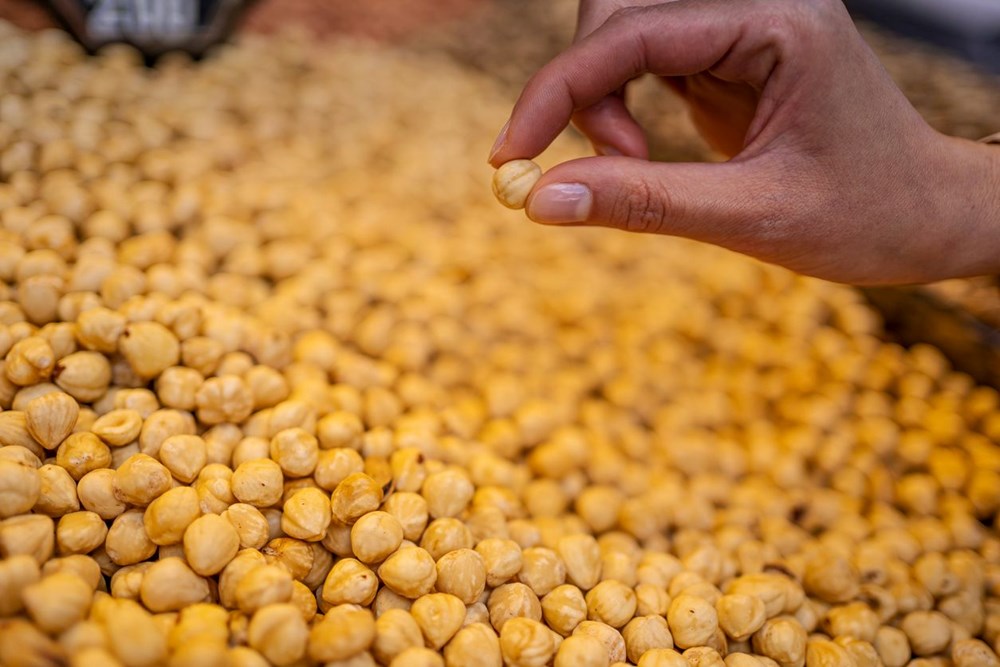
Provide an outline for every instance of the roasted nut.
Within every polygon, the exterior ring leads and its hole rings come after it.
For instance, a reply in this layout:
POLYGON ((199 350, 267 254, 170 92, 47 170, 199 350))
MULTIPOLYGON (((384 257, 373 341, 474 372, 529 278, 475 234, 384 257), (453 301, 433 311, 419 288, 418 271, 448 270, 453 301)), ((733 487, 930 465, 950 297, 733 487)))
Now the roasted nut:
POLYGON ((123 446, 137 439, 142 426, 142 418, 137 411, 129 409, 120 409, 111 411, 99 417, 91 427, 91 431, 106 443, 112 446, 123 446))
MULTIPOLYGON (((140 453, 131 456, 121 464, 115 472, 113 482, 115 496, 126 503, 140 507, 146 506, 169 490, 171 486, 171 474, 165 466, 150 456, 140 453)), ((63 446, 67 444, 69 440, 78 436, 71 436, 63 446)))
POLYGON ((154 612, 178 611, 196 603, 210 600, 210 590, 208 581, 198 575, 180 558, 170 557, 159 560, 151 565, 143 574, 140 587, 140 596, 144 607, 154 612))
POLYGON ((415 541, 420 539, 428 523, 428 513, 426 501, 418 494, 407 492, 398 492, 391 495, 383 501, 382 510, 395 518, 402 526, 404 539, 415 541))
POLYGON ((100 353, 89 351, 75 352, 60 359, 52 371, 53 380, 61 389, 80 402, 91 402, 99 398, 106 392, 111 381, 111 366, 109 361, 100 353))
POLYGON ((234 423, 240 423, 250 416, 253 409, 253 398, 243 379, 234 375, 221 375, 223 376, 209 378, 199 388, 195 396, 198 418, 201 422, 211 425, 227 422, 234 423))
POLYGON ((132 565, 148 559, 156 552, 156 546, 145 532, 143 521, 143 511, 135 509, 126 511, 115 518, 107 534, 104 547, 110 560, 117 565, 132 565))
POLYGON ((173 477, 182 482, 189 484, 196 479, 201 471, 208 462, 208 449, 205 441, 201 436, 185 434, 171 435, 163 440, 159 447, 158 456, 161 463, 169 470, 173 477))
POLYGON ((363 473, 352 473, 339 483, 331 495, 332 517, 342 524, 351 525, 360 517, 379 508, 383 495, 382 488, 369 476, 363 473))
POLYGON ((509 619, 500 632, 500 647, 505 664, 520 667, 542 667, 551 661, 555 652, 555 644, 550 630, 536 620, 520 617, 509 619))
POLYGON ((881 659, 887 667, 901 667, 907 663, 911 656, 911 648, 906 634, 902 630, 889 626, 881 626, 877 632, 874 645, 881 659))
POLYGON ((375 621, 370 611, 349 605, 342 605, 329 610, 322 620, 313 626, 310 632, 308 654, 313 661, 330 662, 349 659, 367 650, 374 640, 376 631, 375 621))
POLYGON ((20 386, 31 385, 47 379, 52 375, 56 364, 55 354, 49 342, 43 338, 35 336, 29 336, 15 343, 6 356, 4 369, 7 379, 14 384, 20 386))
POLYGON ((523 617, 541 621, 542 615, 541 604, 529 587, 519 583, 501 585, 490 593, 487 604, 491 624, 499 632, 510 618, 523 617))
POLYGON ((477 552, 470 549, 461 549, 444 554, 437 562, 436 567, 437 571, 436 588, 439 592, 452 594, 460 599, 466 605, 470 605, 476 602, 485 590, 486 580, 486 572, 484 563, 482 558, 477 552))
POLYGON ((936 611, 915 611, 906 615, 901 622, 900 627, 908 638, 914 654, 918 656, 928 656, 936 654, 944 650, 950 643, 952 636, 952 627, 945 615, 936 611))
POLYGON ((88 584, 76 574, 68 572, 61 572, 47 576, 40 581, 28 585, 22 589, 23 602, 29 616, 42 630, 51 633, 59 633, 84 619, 90 607, 92 590, 88 584))
POLYGON ((624 662, 626 658, 626 646, 623 638, 618 631, 603 623, 594 621, 582 621, 574 630, 572 636, 586 636, 594 638, 601 642, 607 651, 611 662, 624 662))
POLYGON ((24 588, 39 581, 41 575, 38 563, 34 558, 26 554, 9 556, 0 563, 0 610, 5 616, 12 616, 23 608, 23 600, 22 593, 24 588))
POLYGON ((671 603, 668 612, 667 619, 674 643, 679 647, 686 648, 705 645, 715 633, 718 628, 718 617, 715 607, 702 598, 685 594, 681 594, 674 598, 671 603))
POLYGON ((547 625, 562 635, 569 635, 582 622, 587 619, 587 605, 583 594, 579 588, 569 584, 565 584, 554 589, 542 598, 541 603, 542 612, 547 625))
POLYGON ((561 643, 556 654, 554 663, 555 667, 606 667, 610 664, 606 647, 599 641, 592 637, 580 635, 569 637, 561 643))
POLYGON ((80 313, 76 323, 76 336, 81 346, 88 350, 93 350, 104 353, 114 353, 118 347, 118 341, 125 329, 127 321, 124 316, 117 312, 103 307, 96 307, 80 313))
POLYGON ((317 436, 323 449, 343 448, 360 449, 361 439, 363 431, 363 425, 358 415, 345 411, 334 411, 320 419, 317 424, 317 436))
POLYGON ((466 548, 471 548, 473 544, 473 538, 471 532, 463 522, 453 518, 440 518, 431 522, 426 528, 420 540, 420 546, 425 548, 436 560, 451 551, 466 548))
POLYGON ((780 665, 801 665, 805 657, 807 638, 805 630, 795 621, 786 617, 778 617, 767 621, 752 637, 752 644, 755 652, 772 659, 780 665))
MULTIPOLYGON (((629 587, 616 581, 608 580, 601 582, 586 594, 586 598, 589 620, 602 622, 617 629, 621 628, 633 618, 636 608, 636 599, 634 591, 629 587)), ((700 610, 693 610, 691 614, 700 614, 700 610)))
POLYGON ((666 616, 670 602, 670 598, 665 590, 652 584, 641 583, 635 587, 637 603, 637 607, 636 611, 637 615, 657 615, 666 616))
POLYGON ((474 490, 472 483, 465 472, 454 468, 450 468, 445 470, 428 475, 424 481, 421 490, 421 494, 427 502, 430 518, 455 517, 463 512, 472 498, 474 490))
MULTIPOLYGON (((56 464, 63 468, 76 480, 80 480, 87 474, 93 471, 110 466, 112 462, 111 450, 92 433, 73 433, 60 444, 56 453, 56 464)), ((115 479, 119 478, 116 471, 115 479)))
POLYGON ((119 499, 114 492, 114 485, 115 471, 108 468, 100 468, 87 473, 79 479, 77 490, 80 501, 83 507, 98 514, 104 521, 113 519, 125 511, 127 507, 126 503, 119 499))
POLYGON ((762 627, 766 619, 766 609, 764 604, 759 598, 741 594, 729 594, 721 597, 716 603, 719 627, 723 630, 730 639, 737 641, 745 640, 762 627))
POLYGON ((41 490, 42 481, 38 471, 35 467, 12 460, 0 459, 0 519, 27 513, 38 502, 41 490))
POLYGON ((270 457, 280 465, 284 474, 288 477, 304 477, 312 474, 316 467, 318 460, 318 441, 312 434, 301 428, 289 428, 280 431, 273 436, 270 442, 270 457))
MULTIPOLYGON (((80 509, 80 504, 77 492, 77 485, 67 471, 58 465, 47 464, 38 468, 37 472, 40 482, 40 491, 38 500, 33 508, 33 512, 54 517, 60 516, 74 512, 80 509)), ((17 447, 8 447, 0 451, 0 455, 5 451, 14 451, 17 447)))
POLYGON ((476 663, 489 667, 500 667, 503 663, 498 636, 489 625, 482 623, 471 623, 460 629, 444 649, 445 664, 449 667, 476 663))
POLYGON ((314 488, 303 488, 294 492, 284 503, 281 524, 283 532, 291 537, 309 541, 319 541, 324 537, 331 520, 331 503, 328 495, 320 489, 314 488))
POLYGON ((629 660, 637 663, 643 654, 651 650, 666 648, 673 648, 673 640, 666 621, 662 616, 647 616, 633 618, 622 630, 622 634, 626 647, 626 653, 629 660))
POLYGON ((826 602, 835 603, 849 601, 857 595, 858 590, 857 571, 847 559, 831 555, 813 559, 807 566, 803 583, 806 591, 826 602))
POLYGON ((600 580, 601 568, 600 550, 596 540, 592 536, 584 534, 578 534, 562 537, 558 542, 556 550, 565 566, 567 579, 571 583, 586 591, 597 585, 600 580))
POLYGON ((177 364, 180 358, 180 345, 174 333, 158 322, 136 322, 126 326, 119 340, 119 350, 135 373, 141 378, 148 379, 155 378, 168 368, 177 364))
POLYGON ((267 459, 254 459, 240 464, 232 474, 231 486, 233 495, 241 502, 260 508, 271 507, 280 501, 283 489, 283 478, 280 467, 277 463, 267 459))
POLYGON ((251 505, 242 503, 236 503, 229 506, 221 515, 229 521, 237 531, 241 548, 249 548, 260 549, 266 544, 269 538, 269 526, 266 518, 259 510, 251 505))
POLYGON ((67 554, 88 554, 104 544, 108 532, 108 528, 103 520, 98 514, 88 511, 82 511, 65 514, 59 519, 56 529, 56 542, 60 553, 67 554))
POLYGON ((388 663, 399 654, 412 647, 423 647, 424 641, 420 627, 411 615, 407 611, 400 609, 388 609, 378 616, 376 622, 376 634, 372 649, 373 654, 381 662, 388 663))
POLYGON ((435 584, 437 575, 435 563, 430 554, 417 546, 404 549, 400 549, 384 560, 378 569, 378 576, 388 588, 397 594, 410 599, 415 599, 429 592, 435 584))
POLYGON ((488 586, 495 588, 509 580, 520 571, 523 563, 523 555, 521 547, 513 540, 497 538, 487 538, 476 545, 475 550, 483 559, 487 577, 486 582, 488 586))
POLYGON ((516 209, 523 209, 529 194, 542 175, 540 167, 530 160, 517 159, 506 163, 500 166, 494 174, 492 184, 493 193, 497 200, 507 208, 516 209))
POLYGON ((461 600, 452 595, 444 593, 432 593, 416 598, 409 612, 420 628, 426 643, 429 647, 439 650, 448 642, 463 625, 466 610, 465 605, 461 600))
POLYGON ((333 565, 326 578, 321 591, 321 600, 331 606, 335 606, 343 604, 354 604, 367 606, 372 603, 378 590, 378 580, 374 572, 358 561, 352 558, 344 558, 339 560, 333 565))
POLYGON ((264 607, 255 612, 250 622, 248 630, 249 645, 259 651, 267 660, 276 665, 289 665, 301 659, 306 653, 309 636, 309 630, 296 607, 290 604, 272 604, 264 607))
POLYGON ((832 637, 848 636, 868 642, 873 642, 880 623, 879 619, 875 612, 865 603, 856 602, 830 609, 827 613, 823 625, 827 633, 832 637))
POLYGON ((67 394, 60 392, 51 392, 33 399, 25 408, 26 426, 31 436, 47 449, 56 449, 63 440, 72 433, 79 414, 79 406, 75 399, 67 394))
POLYGON ((231 523, 221 516, 213 514, 207 514, 195 519, 184 532, 183 539, 184 555, 192 570, 204 577, 219 573, 236 555, 239 549, 239 535, 231 523))
POLYGON ((428 648, 422 647, 410 647, 399 654, 390 662, 390 667, 445 667, 445 662, 440 654, 428 648))
MULTIPOLYGON (((654 649, 644 654, 637 664, 640 667, 691 667, 689 661, 681 654, 671 649, 654 649)), ((753 667, 748 665, 747 667, 753 667)))
POLYGON ((983 641, 976 639, 965 639, 953 643, 951 650, 951 658, 957 667, 970 667, 974 665, 981 665, 985 667, 994 667, 1000 664, 1000 660, 992 649, 983 641))
POLYGON ((116 628, 116 632, 109 635, 108 640, 110 651, 125 664, 156 664, 165 660, 167 653, 167 643, 165 635, 156 624, 152 616, 132 600, 115 600, 102 607, 100 615, 94 614, 100 618, 105 626, 116 628))
MULTIPOLYGON (((294 592, 293 579, 286 569, 275 565, 249 565, 249 569, 240 579, 237 572, 233 572, 236 579, 234 596, 236 604, 240 610, 246 613, 252 613, 259 609, 271 604, 276 604, 290 601, 294 592)), ((241 562, 240 570, 244 567, 241 562)))

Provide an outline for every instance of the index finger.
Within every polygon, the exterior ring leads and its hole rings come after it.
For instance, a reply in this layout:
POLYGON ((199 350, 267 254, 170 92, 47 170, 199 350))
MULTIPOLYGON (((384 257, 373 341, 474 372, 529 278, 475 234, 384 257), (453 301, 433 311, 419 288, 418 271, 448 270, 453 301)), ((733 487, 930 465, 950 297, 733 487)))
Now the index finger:
POLYGON ((678 0, 653 7, 630 7, 617 11, 598 29, 566 50, 538 71, 528 82, 515 105, 505 134, 489 160, 496 167, 513 159, 532 158, 541 153, 569 123, 574 112, 591 106, 632 79, 648 71, 663 76, 684 76, 712 69, 727 56, 741 37, 753 15, 752 2, 734 2, 730 0, 678 0))
POLYGON ((573 41, 579 41, 591 33, 607 21, 609 17, 617 11, 629 7, 646 7, 674 2, 678 0, 580 0, 577 16, 577 25, 573 41))

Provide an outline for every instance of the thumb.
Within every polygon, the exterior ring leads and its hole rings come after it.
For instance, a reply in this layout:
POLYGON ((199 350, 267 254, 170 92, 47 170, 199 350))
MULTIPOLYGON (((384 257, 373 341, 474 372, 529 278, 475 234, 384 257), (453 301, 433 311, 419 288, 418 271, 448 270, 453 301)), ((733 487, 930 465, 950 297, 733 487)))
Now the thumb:
POLYGON ((720 163, 660 163, 625 157, 608 156, 579 159, 563 163, 549 170, 535 186, 527 202, 527 215, 534 221, 545 224, 607 226, 629 231, 682 236, 748 252, 782 214, 781 177, 758 160, 720 163))

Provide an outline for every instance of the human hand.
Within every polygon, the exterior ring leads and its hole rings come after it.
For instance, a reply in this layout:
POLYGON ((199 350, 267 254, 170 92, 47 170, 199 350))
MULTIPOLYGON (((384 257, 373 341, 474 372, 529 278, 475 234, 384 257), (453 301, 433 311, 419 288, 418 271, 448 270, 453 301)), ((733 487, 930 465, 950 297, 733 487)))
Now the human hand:
POLYGON ((917 114, 864 43, 839 0, 682 0, 641 4, 620 0, 583 0, 579 41, 539 71, 527 84, 489 161, 495 166, 516 158, 534 158, 573 119, 605 155, 568 162, 546 172, 528 199, 528 217, 542 223, 599 225, 684 236, 721 245, 813 276, 864 284, 918 282, 996 271, 1000 266, 1000 162, 997 151, 935 133, 917 114), (617 94, 628 81, 648 71, 663 77, 687 100, 697 127, 716 149, 735 157, 725 164, 667 164, 646 162, 645 139, 617 94), (609 19, 592 27, 612 10, 609 19))
MULTIPOLYGON (((686 77, 660 77, 664 82, 687 102, 694 124, 708 144, 717 151, 729 157, 738 153, 755 110, 757 98, 756 91, 746 83, 722 81, 708 73, 699 73, 686 77)), ((643 131, 631 115, 625 103, 627 84, 592 105, 573 113, 572 123, 590 139, 598 155, 623 155, 647 159, 648 151, 643 131)), ((579 42, 599 28, 617 11, 631 7, 649 7, 665 4, 665 0, 580 0, 577 26, 573 42, 579 42)))

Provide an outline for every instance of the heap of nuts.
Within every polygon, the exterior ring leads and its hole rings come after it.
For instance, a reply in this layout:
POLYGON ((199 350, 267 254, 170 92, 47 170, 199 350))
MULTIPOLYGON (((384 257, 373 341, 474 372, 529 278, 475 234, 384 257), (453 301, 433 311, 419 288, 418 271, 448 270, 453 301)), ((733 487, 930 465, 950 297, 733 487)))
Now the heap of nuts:
MULTIPOLYGON (((430 666, 967 667, 996 664, 1000 638, 1000 395, 959 374, 930 346, 905 349, 880 341, 877 320, 854 292, 702 246, 591 229, 553 230, 526 224, 489 201, 482 157, 511 103, 486 79, 448 61, 356 43, 312 44, 283 37, 249 38, 195 65, 175 56, 148 71, 128 49, 111 48, 90 59, 57 32, 26 36, 0 24, 0 662, 18 666, 430 666)), ((567 137, 553 149, 558 160, 582 148, 567 137)))

